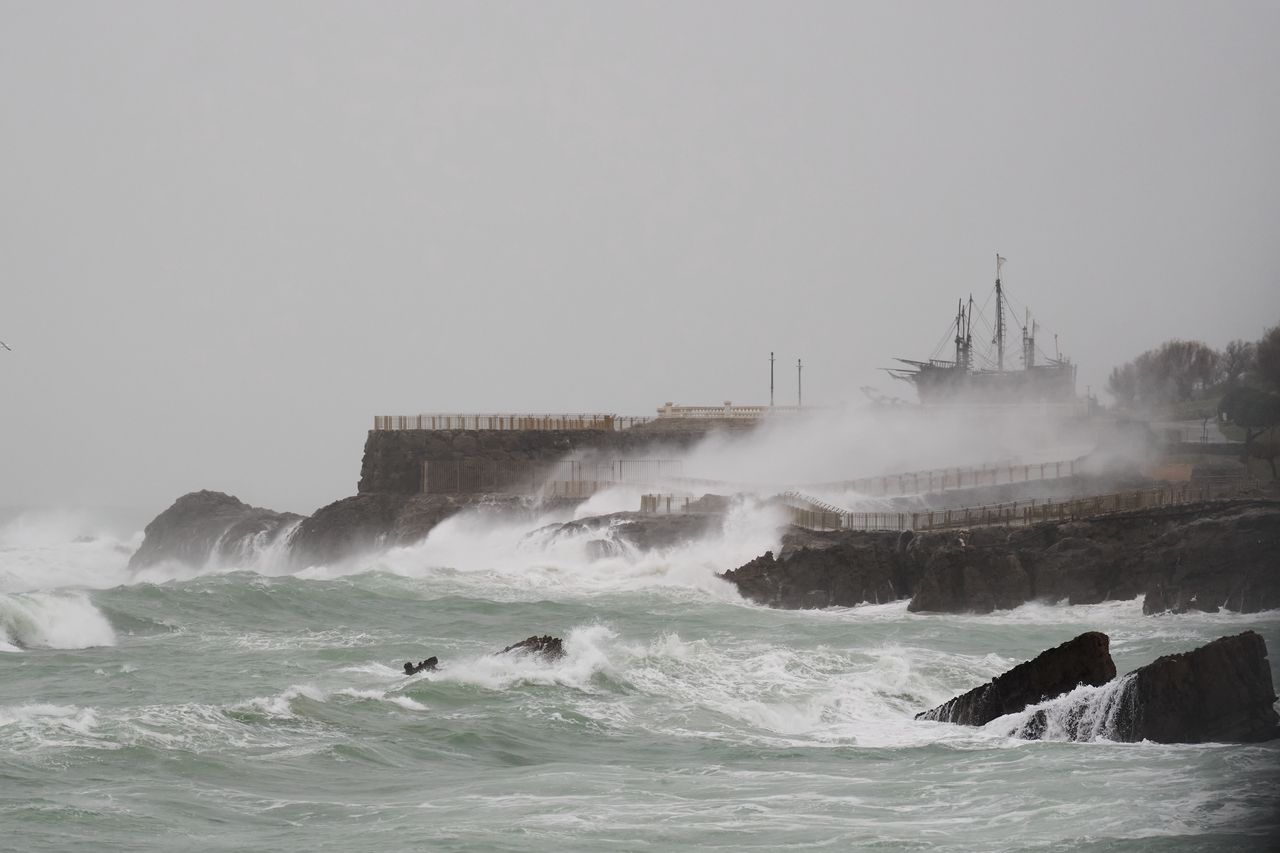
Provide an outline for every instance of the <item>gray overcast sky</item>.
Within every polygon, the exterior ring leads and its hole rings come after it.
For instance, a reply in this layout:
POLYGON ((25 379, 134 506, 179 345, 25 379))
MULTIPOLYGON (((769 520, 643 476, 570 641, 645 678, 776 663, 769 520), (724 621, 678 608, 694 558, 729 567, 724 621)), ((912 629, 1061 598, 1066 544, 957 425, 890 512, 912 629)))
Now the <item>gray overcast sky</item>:
POLYGON ((1007 257, 1006 284, 1080 364, 1081 387, 1100 384, 1113 365, 1172 336, 1199 338, 1216 347, 1280 321, 1280 4, 1268 3, 356 3, 23 3, 0 1, 0 336, 15 352, 0 352, 0 503, 162 506, 192 488, 220 488, 259 504, 302 512, 354 492, 364 435, 373 414, 427 411, 650 411, 662 402, 767 401, 768 351, 778 352, 780 399, 794 399, 794 358, 804 357, 806 403, 858 400, 860 384, 910 393, 878 372, 894 356, 927 357, 945 330, 958 296, 989 293, 996 250, 1007 257))

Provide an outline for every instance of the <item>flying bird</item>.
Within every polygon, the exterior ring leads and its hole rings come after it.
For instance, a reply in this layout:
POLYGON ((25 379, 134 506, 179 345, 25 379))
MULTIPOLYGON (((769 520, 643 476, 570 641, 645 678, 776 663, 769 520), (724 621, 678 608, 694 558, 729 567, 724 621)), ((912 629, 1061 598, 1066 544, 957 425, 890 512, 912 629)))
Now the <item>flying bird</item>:
POLYGON ((10 351, 11 353, 12 349, 7 344, 2 341, 0 341, 0 347, 3 347, 6 351, 10 351))

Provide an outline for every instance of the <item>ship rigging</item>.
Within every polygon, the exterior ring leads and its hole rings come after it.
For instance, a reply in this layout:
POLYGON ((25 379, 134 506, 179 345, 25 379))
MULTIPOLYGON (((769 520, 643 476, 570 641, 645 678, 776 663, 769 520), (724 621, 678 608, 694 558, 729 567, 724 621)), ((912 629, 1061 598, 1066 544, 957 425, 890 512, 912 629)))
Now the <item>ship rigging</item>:
POLYGON ((1038 324, 1031 319, 1030 311, 1025 309, 1025 323, 1018 324, 1021 329, 1021 367, 1006 369, 1006 330, 1005 311, 1009 298, 1003 286, 1002 271, 1005 259, 997 254, 994 292, 996 307, 992 344, 995 348, 994 360, 989 349, 984 353, 974 349, 975 319, 992 332, 992 326, 979 308, 976 312, 973 297, 959 301, 956 315, 933 356, 927 362, 897 358, 906 368, 886 368, 890 375, 914 384, 921 403, 1066 403, 1075 401, 1076 366, 1058 351, 1055 335, 1055 353, 1051 358, 1037 347, 1038 324), (954 358, 950 360, 937 358, 954 331, 954 358))

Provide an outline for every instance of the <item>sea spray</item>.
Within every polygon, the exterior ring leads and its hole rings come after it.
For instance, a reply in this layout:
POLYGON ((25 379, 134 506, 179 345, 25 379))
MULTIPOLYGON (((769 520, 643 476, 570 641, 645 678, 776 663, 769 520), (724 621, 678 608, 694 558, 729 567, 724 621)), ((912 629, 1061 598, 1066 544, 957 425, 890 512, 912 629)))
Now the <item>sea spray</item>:
POLYGON ((1034 740, 1063 741, 1128 740, 1124 729, 1130 725, 1134 711, 1134 675, 1129 673, 1100 686, 1081 685, 1071 692, 994 721, 989 725, 997 730, 1007 730, 1010 736, 1034 740))
POLYGON ((73 591, 0 593, 0 651, 16 651, 22 649, 82 649, 116 644, 116 636, 108 620, 92 603, 86 593, 73 591))

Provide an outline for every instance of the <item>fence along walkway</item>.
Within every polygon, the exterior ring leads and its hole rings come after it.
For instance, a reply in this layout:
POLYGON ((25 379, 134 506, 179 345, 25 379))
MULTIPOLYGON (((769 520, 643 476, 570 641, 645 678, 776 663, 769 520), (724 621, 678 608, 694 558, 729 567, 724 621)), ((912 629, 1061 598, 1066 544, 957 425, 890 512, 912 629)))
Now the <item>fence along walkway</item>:
POLYGON ((514 431, 589 430, 606 431, 624 430, 654 420, 648 417, 593 413, 561 414, 454 414, 378 415, 374 417, 373 431, 418 430, 491 430, 514 431))
POLYGON ((902 530, 925 531, 996 525, 1019 526, 1048 521, 1072 520, 1113 512, 1195 503, 1228 498, 1238 493, 1244 481, 1187 484, 1080 498, 1057 502, 1035 500, 920 512, 883 512, 873 513, 851 512, 798 492, 787 492, 783 497, 792 524, 814 530, 902 530))
POLYGON ((1022 465, 1014 464, 987 464, 978 466, 937 469, 807 485, 804 488, 825 491, 849 491, 870 496, 885 496, 933 493, 956 489, 1058 479, 1075 476, 1080 460, 1062 460, 1043 463, 1022 465))

